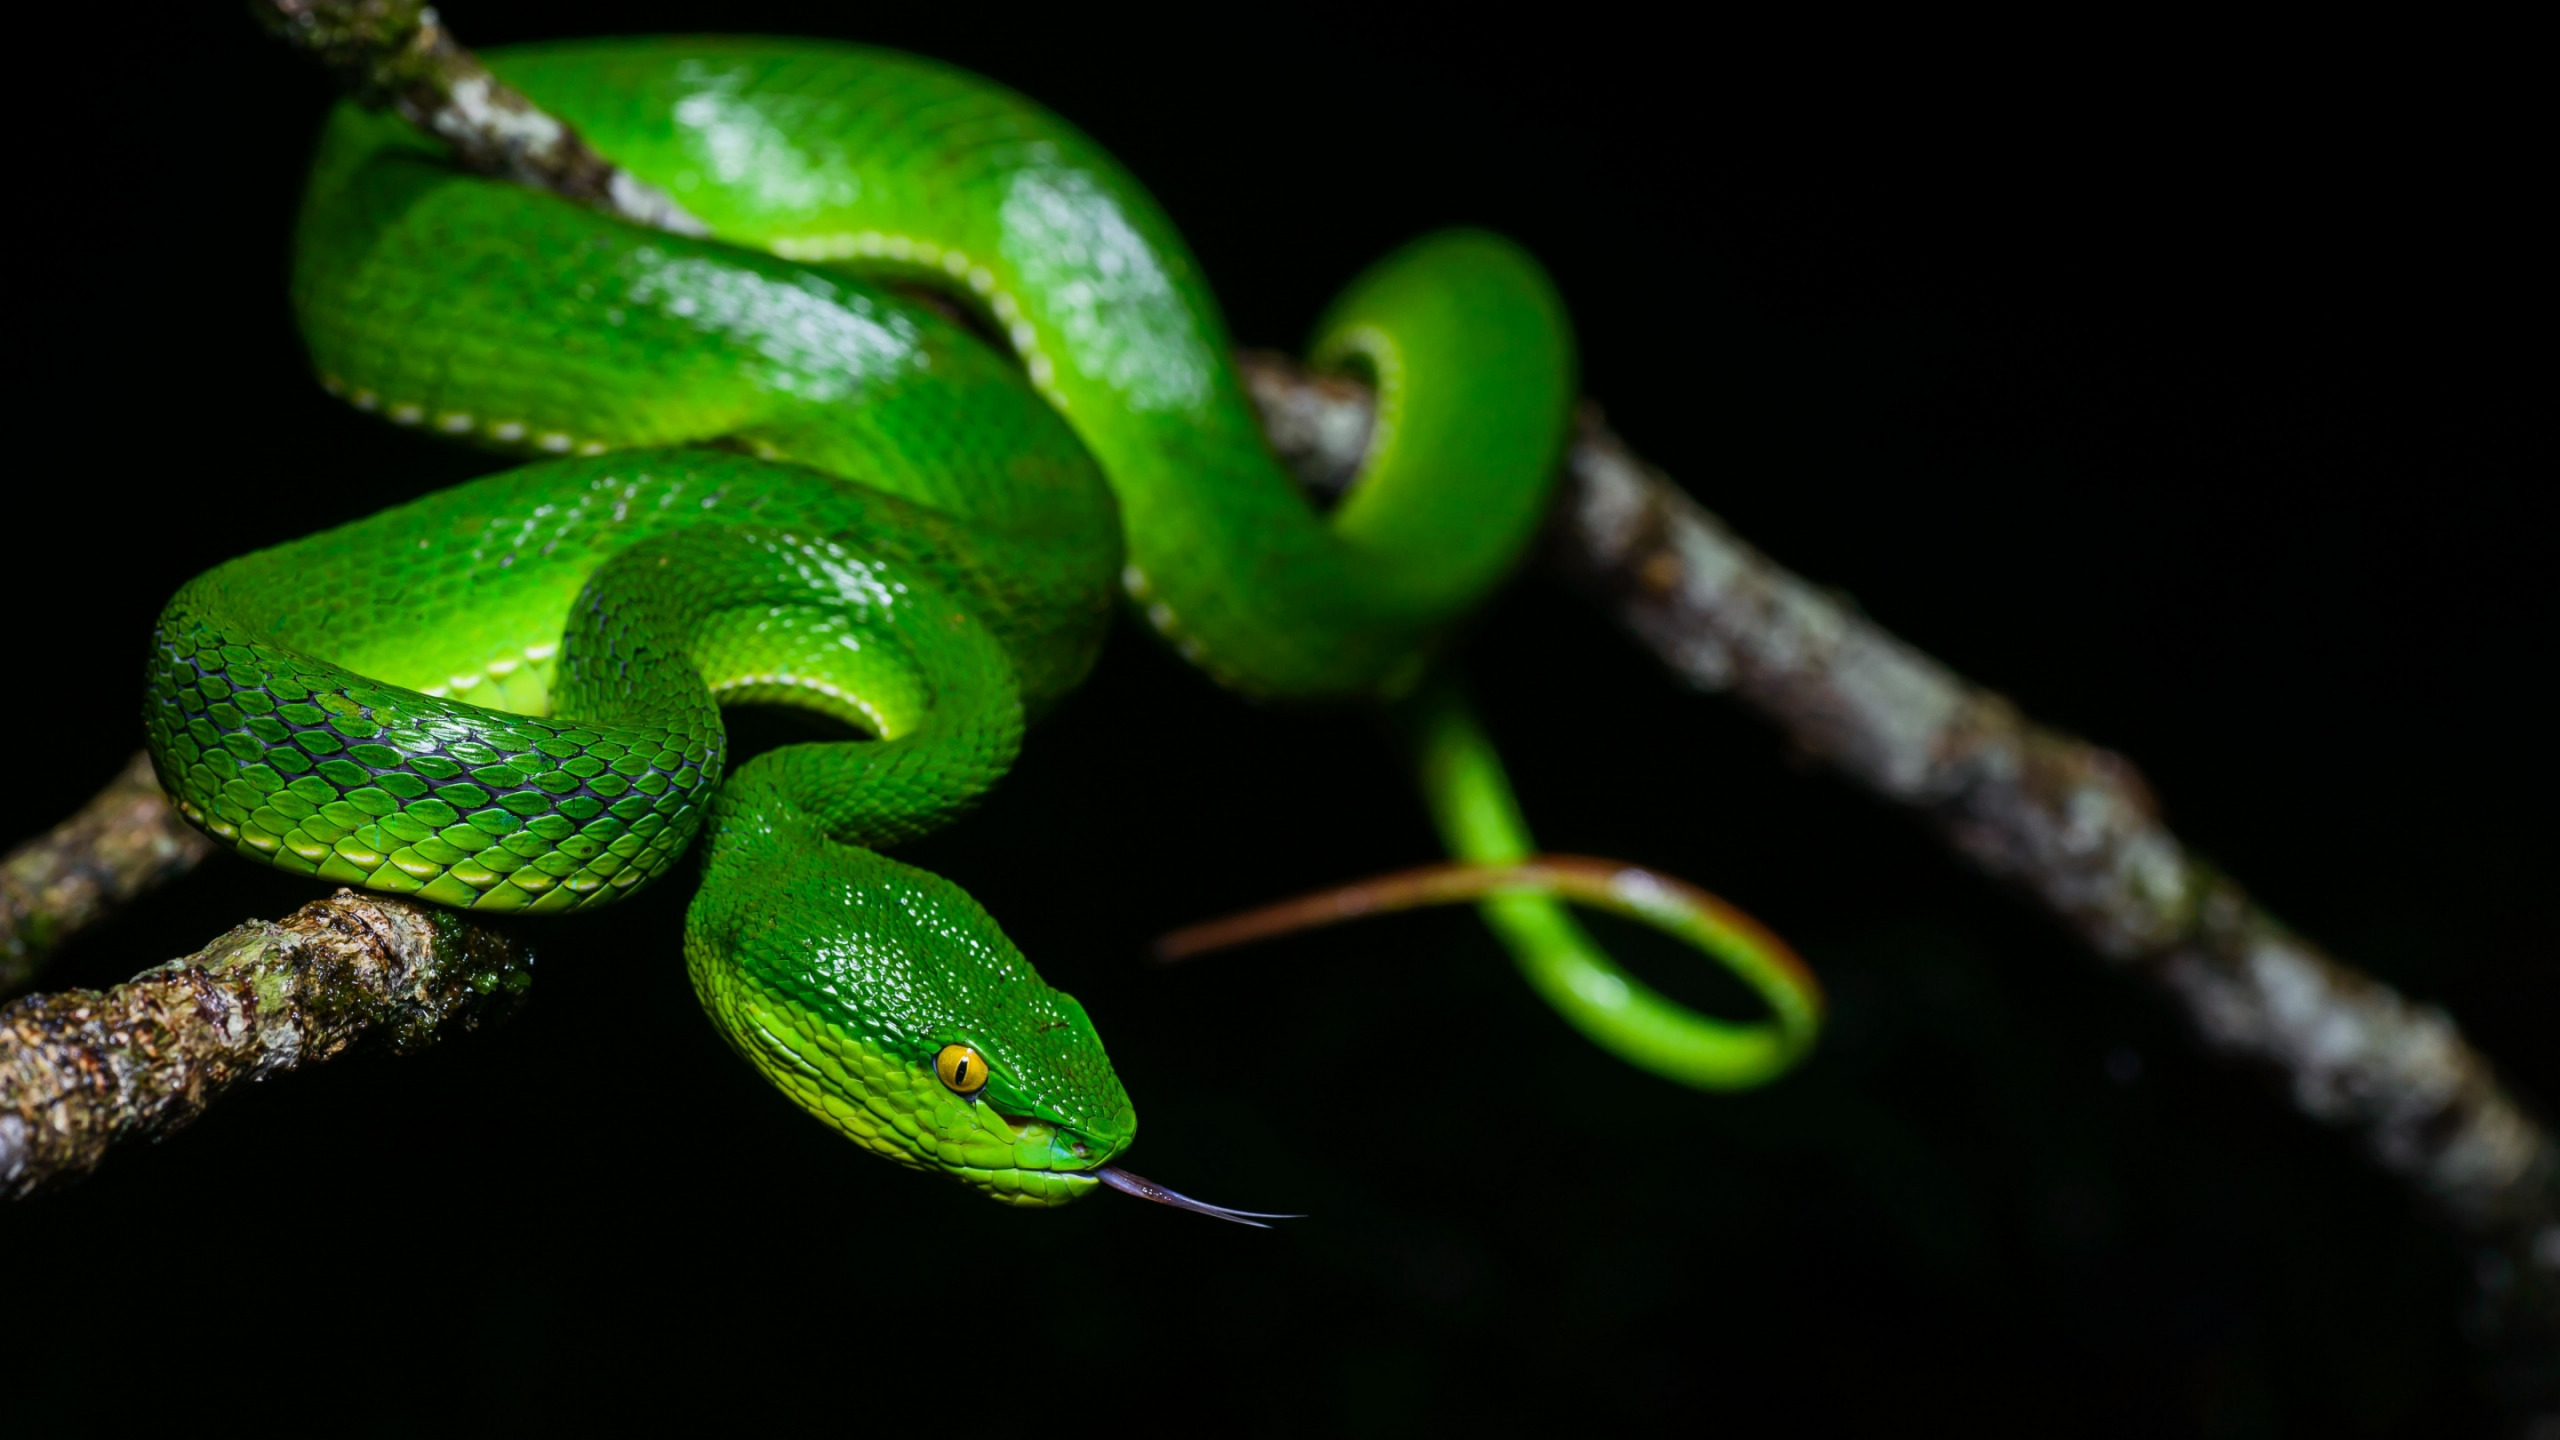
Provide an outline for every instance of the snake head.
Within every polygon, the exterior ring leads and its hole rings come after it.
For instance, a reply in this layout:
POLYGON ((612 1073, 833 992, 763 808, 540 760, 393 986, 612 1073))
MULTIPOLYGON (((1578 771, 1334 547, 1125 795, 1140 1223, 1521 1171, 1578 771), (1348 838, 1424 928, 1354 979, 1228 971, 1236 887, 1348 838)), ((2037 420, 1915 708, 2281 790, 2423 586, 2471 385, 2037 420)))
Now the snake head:
POLYGON ((796 1103, 862 1147, 912 1167, 946 1174, 1007 1204, 1047 1207, 1080 1198, 1103 1184, 1097 1171, 1135 1139, 1136 1115, 1081 1004, 1046 983, 977 903, 949 881, 854 846, 725 846, 687 914, 686 947, 696 994, 731 1045, 796 1103))
POLYGON ((1137 1129, 1134 1110, 1109 1066, 1098 1034, 1079 1002, 1031 977, 1039 993, 1007 996, 1018 1013, 1003 1023, 946 1024, 904 1052, 905 1073, 893 1081, 917 1123, 901 1160, 922 1152, 930 1164, 1009 1204, 1054 1205, 1090 1193, 1099 1179, 1093 1172, 1129 1147, 1137 1129))

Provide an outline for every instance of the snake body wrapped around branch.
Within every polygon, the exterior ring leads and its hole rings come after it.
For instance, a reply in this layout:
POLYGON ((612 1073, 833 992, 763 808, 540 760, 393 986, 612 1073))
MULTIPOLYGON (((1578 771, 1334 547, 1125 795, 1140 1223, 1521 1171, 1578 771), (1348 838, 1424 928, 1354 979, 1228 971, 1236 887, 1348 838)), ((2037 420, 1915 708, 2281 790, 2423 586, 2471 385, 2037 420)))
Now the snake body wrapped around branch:
POLYGON ((1598 1042, 1669 1078, 1713 1088, 1760 1083, 1795 1062, 1819 1021, 1819 995, 1777 942, 1685 888, 1539 865, 1494 755, 1434 657, 1447 634, 1510 569, 1540 524, 1575 389, 1571 331, 1550 282, 1516 246, 1476 231, 1426 237, 1355 280, 1318 326, 1311 359, 1375 383, 1380 415, 1359 484, 1331 514, 1316 513, 1263 442, 1214 304, 1170 221, 1105 153, 1062 121, 988 82, 911 57, 811 41, 668 39, 555 44, 487 55, 494 70, 708 227, 700 238, 640 228, 455 167, 436 142, 390 117, 343 105, 325 132, 300 225, 293 298, 322 383, 358 408, 538 462, 228 563, 186 585, 162 614, 150 673, 149 747, 186 817, 241 853, 300 873, 480 911, 567 912, 629 894, 699 841, 704 872, 684 940, 697 994, 733 1046, 795 1101, 864 1147, 1023 1205, 1059 1204, 1103 1185, 1188 1204, 1111 1164, 1134 1140, 1135 1114, 1081 1005, 1045 984, 979 905, 950 883, 878 852, 951 820, 1006 772, 1026 725, 1090 670, 1119 592, 1186 658, 1230 688, 1270 699, 1379 702, 1400 710, 1441 828, 1469 871, 1391 902, 1478 899, 1541 993, 1598 1042), (1621 972, 1562 915, 1560 894, 1652 918, 1728 961, 1776 1015, 1750 1026, 1691 1015, 1621 972), (727 772, 721 704, 795 705, 846 721, 869 739, 781 747, 727 772))

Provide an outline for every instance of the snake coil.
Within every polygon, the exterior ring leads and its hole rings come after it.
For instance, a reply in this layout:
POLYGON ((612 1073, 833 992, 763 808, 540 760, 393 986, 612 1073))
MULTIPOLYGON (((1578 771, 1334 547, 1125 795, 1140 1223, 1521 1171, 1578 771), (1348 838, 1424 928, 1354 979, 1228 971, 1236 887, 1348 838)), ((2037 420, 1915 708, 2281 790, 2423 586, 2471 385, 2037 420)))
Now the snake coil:
POLYGON ((1425 677, 1438 640, 1512 567, 1544 513, 1575 387, 1571 332, 1551 284, 1516 246, 1476 231, 1427 237, 1355 280, 1319 325, 1312 360, 1375 382, 1379 419, 1360 485, 1330 516, 1314 513, 1262 441, 1213 301, 1165 214, 1097 145, 1033 104, 972 75, 891 53, 804 41, 642 38, 492 52, 492 69, 709 224, 700 239, 643 230, 453 167, 435 140, 349 104, 328 122, 299 225, 292 297, 322 384, 362 410, 536 462, 222 565, 179 590, 157 624, 146 708, 151 755, 185 816, 243 854, 283 869, 478 911, 568 912, 629 894, 699 842, 704 875, 684 935, 696 993, 731 1044, 789 1097, 863 1147, 1018 1204, 1058 1204, 1104 1185, 1224 1215, 1118 1170, 1136 1115, 1082 1006, 1044 983, 984 910, 953 884, 879 853, 952 819, 1007 771, 1027 723, 1090 670, 1119 593, 1182 655, 1227 685, 1258 696, 1387 700, 1410 718, 1427 794, 1464 868, 1387 903, 1476 898, 1546 999, 1629 1060, 1693 1085, 1757 1084, 1800 1056, 1820 1015, 1814 990, 1780 945, 1696 893, 1643 875, 1538 865, 1496 759, 1451 686, 1425 677), (1689 1015, 1627 977, 1563 916, 1558 895, 1614 906, 1689 934, 1762 990, 1777 1019, 1740 1027, 1689 1015), (789 703, 845 720, 869 739, 778 748, 727 773, 722 703, 789 703), (922 285, 969 313, 973 327, 909 296, 922 285))

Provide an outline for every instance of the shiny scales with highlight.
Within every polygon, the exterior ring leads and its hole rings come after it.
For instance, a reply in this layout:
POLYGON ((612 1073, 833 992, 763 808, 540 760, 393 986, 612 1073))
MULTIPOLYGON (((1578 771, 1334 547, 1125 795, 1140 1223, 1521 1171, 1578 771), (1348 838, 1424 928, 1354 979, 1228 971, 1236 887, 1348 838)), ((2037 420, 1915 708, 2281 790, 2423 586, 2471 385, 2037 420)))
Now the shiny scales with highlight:
POLYGON ((684 937, 697 994, 734 1047, 797 1103, 863 1147, 1019 1204, 1058 1204, 1104 1185, 1248 1224, 1266 1218, 1197 1203, 1109 1165, 1135 1138, 1135 1114, 1081 1005, 1045 984, 987 914, 954 885, 877 853, 955 817, 1009 767, 1025 725, 1086 675, 1120 593, 1180 652, 1231 687, 1273 697, 1389 698, 1415 685, 1438 638, 1513 565, 1542 514, 1574 391, 1570 329, 1543 273, 1507 241, 1467 231, 1425 239, 1354 283, 1318 332, 1317 354, 1381 384, 1380 438, 1359 492, 1332 517, 1312 512, 1262 441, 1213 299, 1162 210, 1095 144, 1016 94, 928 61, 841 45, 781 40, 647 39, 536 46, 486 56, 496 72, 711 225, 704 240, 643 230, 453 167, 438 144, 389 117, 342 105, 324 134, 298 231, 292 298, 322 384, 363 411, 539 462, 225 564, 185 586, 160 617, 149 680, 148 739, 162 778, 188 818, 243 854, 292 871, 481 911, 571 911, 629 894, 700 839, 704 873, 684 937), (872 738, 776 749, 726 775, 720 704, 791 703, 840 718, 872 738), (936 1074, 935 1055, 956 1043, 985 1060, 965 1095, 936 1074))

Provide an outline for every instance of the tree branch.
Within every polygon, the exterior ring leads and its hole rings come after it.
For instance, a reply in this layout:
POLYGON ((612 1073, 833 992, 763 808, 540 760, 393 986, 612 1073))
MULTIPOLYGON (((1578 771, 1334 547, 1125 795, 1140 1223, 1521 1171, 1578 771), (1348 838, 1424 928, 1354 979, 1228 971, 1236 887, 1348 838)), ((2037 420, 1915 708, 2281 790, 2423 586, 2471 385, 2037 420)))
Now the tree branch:
POLYGON ((1924 814, 1956 853, 2037 899, 2097 954, 2161 985, 2217 1051, 2275 1066, 2305 1115, 2357 1135, 2380 1163, 2413 1183, 2465 1227, 2509 1237, 2548 1268, 2560 1264, 2560 1153, 2440 1010, 2416 1005, 2288 931, 2254 904, 2239 884, 2198 859, 2162 824, 2149 787, 2124 757, 2041 725, 1750 547, 1586 413, 1554 524, 1550 558, 1692 686, 1732 694, 1776 722, 1792 741, 1879 795, 1924 814))
POLYGON ((237 1086, 315 1064, 367 1042, 404 1054, 505 1015, 530 985, 532 957, 520 944, 421 903, 342 890, 276 923, 249 921, 196 952, 106 991, 77 990, 27 997, 0 1010, 0 1194, 20 1198, 83 1177, 120 1143, 174 1134, 237 1086))
POLYGON ((578 203, 642 225, 686 235, 707 235, 707 227, 664 192, 635 178, 595 151, 567 123, 548 114, 492 74, 476 55, 454 42, 432 7, 415 0, 251 0, 250 10, 268 31, 316 58, 360 104, 394 110, 420 129, 448 142, 458 162, 470 169, 561 195, 578 203))
POLYGON ((17 847, 0 861, 0 998, 27 987, 62 943, 127 903, 187 873, 212 852, 214 846, 168 807, 147 755, 140 752, 84 808, 46 834, 17 847))

